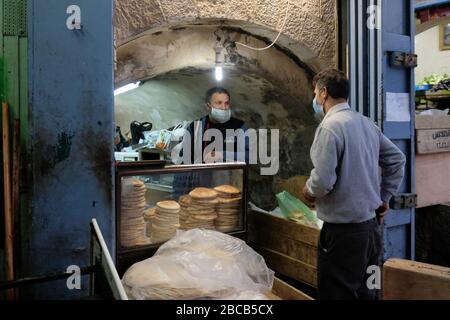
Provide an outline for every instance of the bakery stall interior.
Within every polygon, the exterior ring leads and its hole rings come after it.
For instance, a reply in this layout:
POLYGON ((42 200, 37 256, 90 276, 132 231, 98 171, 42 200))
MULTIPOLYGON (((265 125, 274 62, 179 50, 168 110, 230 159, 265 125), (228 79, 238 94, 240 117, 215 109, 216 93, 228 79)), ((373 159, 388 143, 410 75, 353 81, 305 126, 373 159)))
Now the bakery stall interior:
MULTIPOLYGON (((258 52, 236 44, 242 42, 255 47, 265 47, 272 37, 258 36, 232 26, 216 26, 212 24, 168 28, 163 31, 148 31, 117 48, 115 87, 120 90, 128 86, 135 89, 115 95, 115 120, 123 136, 131 143, 132 133, 130 126, 134 121, 151 123, 151 130, 157 133, 198 119, 206 115, 204 100, 206 90, 214 86, 225 87, 231 94, 232 115, 245 121, 248 127, 255 129, 280 129, 280 165, 278 175, 261 177, 258 166, 249 167, 249 196, 254 203, 263 208, 269 208, 276 204, 274 195, 285 186, 309 174, 312 167, 309 157, 309 151, 318 123, 314 116, 311 104, 313 97, 312 78, 317 71, 330 66, 330 62, 322 64, 319 58, 311 59, 312 54, 300 44, 282 35, 275 46, 267 50, 258 52), (223 78, 218 82, 215 72, 216 59, 215 48, 219 45, 223 47, 219 60, 223 69, 223 78), (286 42, 287 47, 281 45, 286 42)), ((135 146, 128 159, 170 159, 170 152, 161 152, 156 147, 151 151, 147 146, 135 146), (135 150, 144 150, 141 155, 135 150)), ((162 137, 148 134, 154 145, 162 137)), ((127 152, 115 156, 117 160, 127 160, 127 152)))
POLYGON ((249 236, 247 213, 249 204, 263 210, 270 211, 278 206, 276 195, 284 191, 301 198, 301 190, 312 168, 309 153, 318 122, 311 105, 313 98, 312 80, 317 71, 337 66, 337 32, 333 21, 324 32, 326 36, 322 41, 321 54, 288 35, 249 21, 208 20, 152 28, 128 37, 122 35, 120 22, 116 28, 115 75, 115 107, 116 141, 124 142, 116 152, 116 184, 117 266, 120 276, 133 263, 146 258, 180 229, 204 228, 221 231, 246 240, 249 236), (193 121, 199 119, 207 114, 204 102, 206 90, 217 85, 230 91, 232 116, 243 120, 250 129, 279 129, 279 171, 274 175, 261 175, 261 165, 247 165, 240 163, 228 163, 208 165, 174 165, 171 153, 174 144, 169 141, 171 134, 178 133, 193 121))

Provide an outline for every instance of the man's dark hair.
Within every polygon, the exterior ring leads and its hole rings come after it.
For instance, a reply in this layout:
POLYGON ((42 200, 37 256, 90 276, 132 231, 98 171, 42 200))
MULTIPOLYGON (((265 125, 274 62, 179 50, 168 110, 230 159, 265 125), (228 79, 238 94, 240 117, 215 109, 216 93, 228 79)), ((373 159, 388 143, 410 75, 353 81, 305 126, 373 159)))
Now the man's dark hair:
POLYGON ((346 76, 342 71, 335 69, 329 69, 321 72, 316 75, 313 80, 313 85, 314 87, 318 86, 320 90, 321 89, 326 88, 330 96, 335 99, 348 99, 349 93, 349 84, 348 80, 346 76))
POLYGON ((222 93, 227 95, 230 100, 231 100, 231 98, 230 94, 225 88, 221 87, 214 87, 210 89, 206 92, 205 101, 205 103, 210 103, 211 101, 212 96, 217 93, 222 94, 222 93))

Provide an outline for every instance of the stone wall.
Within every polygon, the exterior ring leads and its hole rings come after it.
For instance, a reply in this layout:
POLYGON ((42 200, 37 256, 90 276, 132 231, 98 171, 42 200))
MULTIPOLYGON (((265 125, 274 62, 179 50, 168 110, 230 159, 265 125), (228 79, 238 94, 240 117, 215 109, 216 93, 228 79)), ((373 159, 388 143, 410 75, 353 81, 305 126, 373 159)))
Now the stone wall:
POLYGON ((215 21, 219 20, 224 22, 237 21, 239 25, 245 27, 247 23, 250 29, 259 32, 264 29, 279 32, 285 17, 288 2, 289 4, 289 16, 283 34, 296 43, 300 43, 311 51, 315 57, 319 57, 328 67, 335 66, 337 61, 336 54, 337 41, 336 36, 336 0, 251 0, 247 1, 233 0, 222 1, 216 0, 160 0, 161 7, 156 0, 115 0, 115 14, 116 42, 118 47, 127 42, 150 30, 172 26, 191 24, 205 24, 207 20, 215 21))

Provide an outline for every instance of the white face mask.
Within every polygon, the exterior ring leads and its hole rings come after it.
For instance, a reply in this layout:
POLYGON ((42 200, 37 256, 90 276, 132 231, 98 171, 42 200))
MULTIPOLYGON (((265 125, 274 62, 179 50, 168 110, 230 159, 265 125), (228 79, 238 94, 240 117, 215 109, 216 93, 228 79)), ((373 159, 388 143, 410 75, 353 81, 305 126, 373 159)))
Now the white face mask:
POLYGON ((211 112, 210 114, 213 119, 218 122, 223 124, 224 123, 228 122, 231 118, 231 111, 230 109, 226 110, 219 109, 212 107, 211 108, 211 112))
POLYGON ((320 120, 325 117, 324 106, 317 103, 317 99, 315 98, 314 97, 313 104, 313 108, 315 112, 315 115, 318 120, 320 120))

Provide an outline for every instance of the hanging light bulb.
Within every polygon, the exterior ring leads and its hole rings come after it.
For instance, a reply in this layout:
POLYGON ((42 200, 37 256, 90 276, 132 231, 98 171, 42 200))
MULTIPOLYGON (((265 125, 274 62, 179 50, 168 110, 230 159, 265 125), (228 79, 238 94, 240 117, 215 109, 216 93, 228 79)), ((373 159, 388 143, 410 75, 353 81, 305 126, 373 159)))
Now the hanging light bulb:
POLYGON ((216 64, 215 71, 215 75, 216 81, 222 81, 223 79, 223 68, 221 64, 219 65, 216 64))

